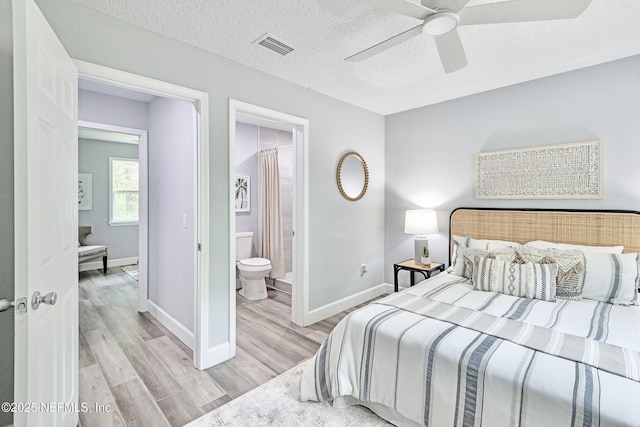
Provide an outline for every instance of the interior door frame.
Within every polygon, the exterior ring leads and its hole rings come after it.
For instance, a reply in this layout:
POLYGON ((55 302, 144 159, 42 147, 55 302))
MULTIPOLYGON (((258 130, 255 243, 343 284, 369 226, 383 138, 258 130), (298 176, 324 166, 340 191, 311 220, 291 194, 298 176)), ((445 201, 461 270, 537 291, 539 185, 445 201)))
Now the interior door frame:
POLYGON ((236 242, 235 235, 236 223, 235 200, 235 174, 236 121, 238 115, 248 115, 262 119, 290 125, 298 135, 294 135, 295 151, 295 187, 294 226, 296 249, 293 258, 295 276, 292 288, 292 302, 291 319, 295 324, 306 327, 309 323, 309 253, 308 235, 309 199, 308 195, 309 175, 309 121, 306 119, 233 99, 229 99, 229 220, 229 252, 230 256, 229 275, 230 280, 229 287, 229 332, 231 356, 235 355, 236 343, 236 270, 235 260, 236 242))
MULTIPOLYGON (((209 311, 210 303, 209 280, 210 275, 209 268, 210 239, 209 234, 210 227, 209 204, 209 105, 207 93, 100 65, 78 60, 73 60, 78 70, 78 78, 89 80, 163 97, 183 100, 194 103, 197 117, 197 137, 195 142, 196 190, 196 202, 195 211, 197 215, 196 226, 194 231, 196 244, 194 248, 195 269, 194 328, 195 347, 193 353, 193 364, 198 369, 205 369, 213 365, 213 361, 208 357, 209 341, 209 311)), ((142 299, 147 300, 146 295, 142 299)))

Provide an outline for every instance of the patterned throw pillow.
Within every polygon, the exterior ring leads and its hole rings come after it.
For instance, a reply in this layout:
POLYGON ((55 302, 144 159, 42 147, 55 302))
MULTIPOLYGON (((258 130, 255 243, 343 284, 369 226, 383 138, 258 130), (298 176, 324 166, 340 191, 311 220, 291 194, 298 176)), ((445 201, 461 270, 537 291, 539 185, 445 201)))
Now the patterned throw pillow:
POLYGON ((512 263, 475 255, 472 281, 474 290, 497 292, 518 297, 523 297, 553 302, 556 298, 556 284, 558 269, 557 264, 536 264, 529 262, 522 264, 512 263))
POLYGON ((638 288, 640 276, 640 254, 634 253, 623 254, 585 253, 586 264, 584 284, 582 291, 582 298, 595 300, 618 305, 638 305, 638 288))
POLYGON ((518 254, 515 247, 504 247, 506 248, 495 249, 490 251, 482 249, 466 248, 462 249, 465 262, 465 267, 463 270, 461 275, 467 278, 472 278, 474 265, 474 260, 475 256, 484 256, 491 259, 496 259, 512 263, 520 264, 524 263, 518 254))
POLYGON ((523 261, 544 264, 548 264, 553 263, 558 265, 556 297, 560 299, 580 300, 582 288, 584 282, 585 260, 585 256, 582 251, 573 249, 569 250, 564 250, 552 248, 541 249, 525 245, 517 249, 518 254, 523 261))

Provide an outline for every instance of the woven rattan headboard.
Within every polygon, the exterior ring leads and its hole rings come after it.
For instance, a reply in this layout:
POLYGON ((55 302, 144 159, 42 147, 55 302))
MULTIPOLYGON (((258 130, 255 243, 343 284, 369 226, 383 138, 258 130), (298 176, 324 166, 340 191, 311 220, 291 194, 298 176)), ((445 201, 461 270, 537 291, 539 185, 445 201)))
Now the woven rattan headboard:
POLYGON ((514 241, 522 244, 534 240, 543 240, 561 243, 604 246, 623 245, 625 253, 629 252, 633 253, 640 252, 640 212, 630 211, 593 211, 526 209, 458 208, 450 214, 450 242, 452 247, 451 235, 468 236, 478 239, 492 239, 514 241))

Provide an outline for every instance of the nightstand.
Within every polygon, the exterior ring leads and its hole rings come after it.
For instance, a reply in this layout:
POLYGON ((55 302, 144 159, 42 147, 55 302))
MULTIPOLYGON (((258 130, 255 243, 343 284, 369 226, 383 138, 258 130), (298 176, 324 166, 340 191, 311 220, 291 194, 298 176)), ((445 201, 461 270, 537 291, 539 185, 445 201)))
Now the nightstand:
POLYGON ((427 265, 423 265, 415 262, 415 260, 411 259, 398 263, 394 264, 394 292, 398 292, 398 272, 401 270, 406 270, 410 272, 410 286, 415 286, 415 273, 421 273, 426 279, 430 278, 432 273, 436 271, 443 272, 445 268, 444 264, 436 263, 432 263, 427 265))

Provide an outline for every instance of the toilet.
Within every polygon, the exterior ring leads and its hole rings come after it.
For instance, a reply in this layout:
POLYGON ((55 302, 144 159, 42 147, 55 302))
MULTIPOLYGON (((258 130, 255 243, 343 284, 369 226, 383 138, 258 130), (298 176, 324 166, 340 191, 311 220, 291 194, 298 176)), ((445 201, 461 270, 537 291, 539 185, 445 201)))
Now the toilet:
POLYGON ((252 257, 253 241, 253 232, 240 232, 236 234, 236 264, 241 284, 240 295, 251 300, 258 300, 267 298, 267 292, 265 278, 271 271, 271 264, 270 260, 263 258, 252 257))

